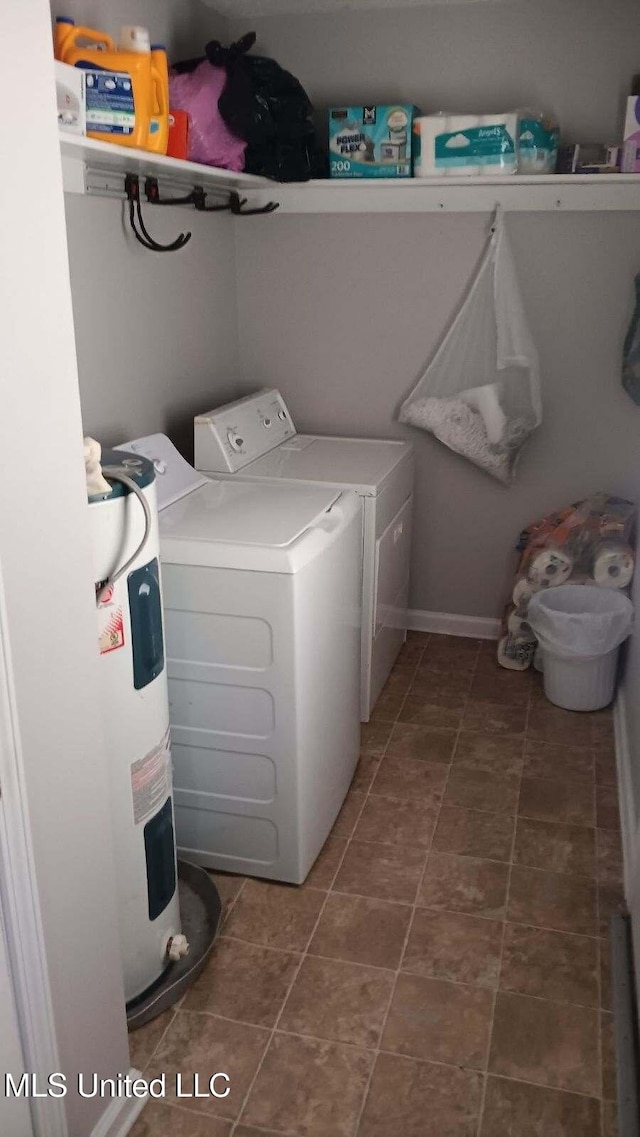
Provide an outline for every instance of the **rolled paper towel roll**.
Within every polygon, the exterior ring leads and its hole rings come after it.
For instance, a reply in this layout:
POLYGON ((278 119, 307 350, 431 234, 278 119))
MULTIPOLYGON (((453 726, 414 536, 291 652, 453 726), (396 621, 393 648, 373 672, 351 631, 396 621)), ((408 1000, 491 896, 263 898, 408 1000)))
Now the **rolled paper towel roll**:
POLYGON ((530 580, 544 587, 551 587, 559 585, 567 581, 573 569, 573 559, 563 548, 549 548, 540 550, 532 557, 527 574, 530 580))
POLYGON ((414 169, 414 178, 427 178, 442 175, 443 171, 437 169, 435 155, 435 140, 437 135, 446 132, 446 115, 442 113, 417 117, 413 123, 413 130, 418 139, 414 169))
POLYGON ((534 642, 536 638, 525 616, 512 608, 507 618, 507 628, 510 633, 517 638, 524 639, 530 642, 534 642))
POLYGON ((541 586, 523 576, 517 579, 513 589, 512 598, 514 606, 523 614, 527 611, 530 600, 535 593, 540 590, 541 586))
POLYGON ((506 669, 518 671, 525 671, 530 667, 535 651, 535 644, 525 639, 521 639, 509 634, 500 639, 497 650, 497 659, 499 664, 506 669))
POLYGON ((634 555, 630 547, 621 543, 610 541, 604 541, 596 548, 593 567, 593 579, 597 586, 614 589, 624 589, 629 585, 633 577, 634 569, 634 555))

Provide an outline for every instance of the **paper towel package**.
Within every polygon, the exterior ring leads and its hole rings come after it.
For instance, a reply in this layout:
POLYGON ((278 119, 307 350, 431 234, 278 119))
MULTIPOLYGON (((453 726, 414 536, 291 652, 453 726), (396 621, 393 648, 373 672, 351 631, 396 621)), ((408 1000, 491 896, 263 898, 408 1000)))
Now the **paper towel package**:
POLYGON ((412 173, 411 141, 413 120, 418 111, 413 105, 367 105, 329 108, 329 145, 331 177, 344 178, 383 178, 410 177, 412 173))
POLYGON ((491 115, 451 115, 443 113, 415 118, 413 129, 414 172, 416 177, 451 176, 491 176, 517 173, 517 148, 519 117, 517 112, 491 115))

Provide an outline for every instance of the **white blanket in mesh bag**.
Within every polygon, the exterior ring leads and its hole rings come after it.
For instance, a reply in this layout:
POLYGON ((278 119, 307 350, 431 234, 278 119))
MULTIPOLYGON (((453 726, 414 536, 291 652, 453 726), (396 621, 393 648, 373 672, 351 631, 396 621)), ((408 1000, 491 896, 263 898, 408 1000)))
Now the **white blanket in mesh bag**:
POLYGON ((502 215, 497 211, 487 248, 475 278, 457 315, 426 371, 400 409, 399 420, 428 431, 451 449, 465 457, 505 484, 512 482, 519 452, 527 438, 542 421, 538 358, 525 315, 502 215))

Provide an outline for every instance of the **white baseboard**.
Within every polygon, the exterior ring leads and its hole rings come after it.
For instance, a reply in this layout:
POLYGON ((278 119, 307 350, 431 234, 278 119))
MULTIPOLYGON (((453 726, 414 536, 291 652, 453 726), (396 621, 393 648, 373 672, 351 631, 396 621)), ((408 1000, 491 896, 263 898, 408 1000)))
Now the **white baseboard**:
MULTIPOLYGON (((90 1137, 127 1137, 135 1122, 147 1102, 148 1097, 136 1098, 114 1098, 100 1118, 98 1122, 91 1132, 90 1137)), ((128 1072, 131 1079, 142 1077, 142 1073, 133 1067, 128 1072)))
POLYGON ((408 628, 412 630, 474 638, 495 640, 499 639, 501 621, 497 619, 419 610, 408 610, 408 628))
POLYGON ((618 796, 621 826, 624 872, 625 895, 629 896, 631 881, 635 875, 635 864, 637 841, 636 835, 637 821, 634 803, 634 790, 632 778, 632 758, 627 718, 626 693, 623 684, 618 689, 613 710, 618 788, 618 796))

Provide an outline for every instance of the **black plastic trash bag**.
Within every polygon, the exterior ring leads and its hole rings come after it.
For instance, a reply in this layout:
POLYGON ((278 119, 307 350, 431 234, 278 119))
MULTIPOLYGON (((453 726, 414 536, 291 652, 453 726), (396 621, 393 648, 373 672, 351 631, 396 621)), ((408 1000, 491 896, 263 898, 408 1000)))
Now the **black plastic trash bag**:
POLYGON ((273 59, 247 54, 256 41, 256 35, 252 31, 227 48, 218 41, 212 41, 206 45, 206 56, 214 66, 225 66, 227 73, 227 82, 218 103, 220 114, 231 131, 247 142, 245 172, 272 178, 282 182, 305 181, 319 173, 322 160, 316 144, 315 132, 311 117, 313 107, 300 82, 273 59))

